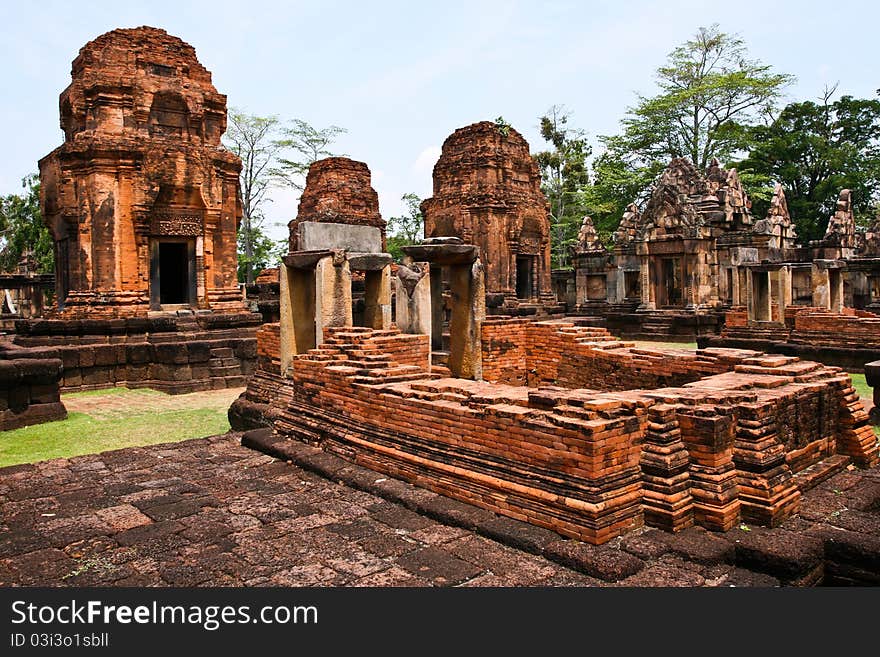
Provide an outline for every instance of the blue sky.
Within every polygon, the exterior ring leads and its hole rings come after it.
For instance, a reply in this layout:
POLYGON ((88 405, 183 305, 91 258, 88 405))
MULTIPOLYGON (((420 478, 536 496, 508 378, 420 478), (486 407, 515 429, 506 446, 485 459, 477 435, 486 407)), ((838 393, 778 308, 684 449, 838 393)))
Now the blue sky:
MULTIPOLYGON (((724 31, 741 34, 752 55, 799 79, 788 91, 789 100, 815 99, 826 84, 840 83, 839 93, 870 97, 880 85, 877 63, 878 5, 865 1, 783 2, 740 0, 734 3, 667 0, 663 2, 520 2, 510 1, 381 2, 151 1, 80 2, 43 0, 38 3, 0 1, 0 56, 4 81, 0 104, 0 194, 19 192, 21 176, 36 170, 36 161, 59 144, 58 95, 69 84, 70 64, 83 44, 114 27, 158 26, 192 44, 230 105, 255 114, 301 118, 319 127, 335 124, 349 129, 337 142, 336 150, 369 164, 385 218, 401 212, 400 196, 408 191, 430 197, 431 170, 444 139, 457 127, 503 115, 539 151, 538 118, 552 104, 564 104, 573 114, 573 123, 593 136, 612 133, 638 91, 649 95, 654 88, 653 73, 671 49, 691 36, 698 27, 718 22, 724 31)), ((296 193, 277 190, 267 212, 275 237, 285 236, 281 226, 296 214, 296 193)))

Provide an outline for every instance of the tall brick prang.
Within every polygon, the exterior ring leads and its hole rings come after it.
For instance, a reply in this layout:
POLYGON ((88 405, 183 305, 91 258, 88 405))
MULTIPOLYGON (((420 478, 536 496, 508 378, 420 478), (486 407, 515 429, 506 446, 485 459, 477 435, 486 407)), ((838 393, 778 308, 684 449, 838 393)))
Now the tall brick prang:
POLYGON ((220 145, 226 126, 226 98, 212 85, 211 74, 199 62, 193 47, 160 29, 144 27, 111 31, 86 44, 72 64, 72 82, 60 95, 60 113, 65 142, 40 161, 42 214, 56 244, 56 285, 60 308, 71 314, 129 316, 173 306, 220 310, 243 310, 237 285, 236 233, 241 213, 239 186, 240 159, 220 145))
POLYGON ((441 155, 433 170, 433 197, 424 201, 421 207, 425 220, 425 238, 457 237, 467 244, 479 246, 479 257, 485 268, 487 303, 488 308, 504 306, 515 307, 522 302, 555 302, 551 282, 549 205, 540 187, 541 179, 538 167, 529 152, 529 145, 520 133, 510 127, 484 121, 457 130, 444 142, 441 155))

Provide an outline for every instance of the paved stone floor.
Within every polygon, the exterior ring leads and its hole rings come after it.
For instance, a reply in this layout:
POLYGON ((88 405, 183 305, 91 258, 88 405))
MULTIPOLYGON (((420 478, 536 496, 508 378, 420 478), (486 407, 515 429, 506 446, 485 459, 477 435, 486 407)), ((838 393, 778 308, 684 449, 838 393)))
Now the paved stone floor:
POLYGON ((0 585, 82 586, 87 585, 265 586, 350 585, 568 585, 589 584, 587 577, 542 558, 512 549, 463 529, 438 523, 373 495, 357 491, 240 446, 237 435, 43 462, 0 470, 0 585))
MULTIPOLYGON (((829 541, 844 540, 837 561, 860 584, 877 574, 872 565, 880 552, 880 476, 876 473, 844 472, 807 495, 806 517, 793 519, 784 529, 747 528, 719 536, 695 528, 674 536, 655 530, 634 533, 605 546, 589 546, 467 506, 351 466, 344 470, 369 488, 395 493, 412 508, 435 509, 434 516, 458 519, 447 525, 375 494, 343 485, 287 462, 241 447, 240 433, 0 469, 0 585, 261 586, 506 586, 679 585, 689 586, 774 585, 781 583, 817 583, 828 567, 829 541), (830 517, 837 525, 833 539, 823 535, 830 517), (523 550, 489 539, 499 535, 523 550)), ((321 454, 309 453, 319 467, 335 467, 321 454)))
POLYGON ((141 412, 154 411, 158 412, 179 410, 202 409, 216 409, 225 411, 246 388, 241 387, 174 395, 146 388, 138 389, 125 389, 103 390, 98 393, 76 393, 62 395, 62 400, 69 413, 76 412, 84 413, 98 420, 105 420, 128 416, 141 412))

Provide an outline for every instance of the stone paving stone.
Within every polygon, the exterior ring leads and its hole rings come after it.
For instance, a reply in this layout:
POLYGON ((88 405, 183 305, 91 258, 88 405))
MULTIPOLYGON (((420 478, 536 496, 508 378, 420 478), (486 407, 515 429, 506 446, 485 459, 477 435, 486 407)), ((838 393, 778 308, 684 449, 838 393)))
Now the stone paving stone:
POLYGON ((797 584, 805 578, 811 579, 822 566, 824 553, 822 539, 808 534, 798 534, 784 530, 773 531, 758 527, 753 527, 747 532, 732 533, 727 538, 733 542, 736 552, 736 565, 767 574, 779 579, 784 583, 797 584))
POLYGON ((476 566, 458 558, 451 554, 435 547, 427 547, 397 558, 397 564, 415 575, 431 581, 437 586, 448 586, 458 584, 481 574, 483 570, 476 566))
POLYGON ((638 530, 602 546, 591 546, 524 523, 490 514, 399 482, 371 474, 373 484, 399 502, 347 486, 241 447, 236 434, 152 448, 133 448, 86 458, 66 459, 0 470, 0 585, 99 586, 581 586, 635 585, 774 586, 783 583, 817 584, 825 567, 838 583, 867 583, 876 581, 878 516, 877 511, 848 509, 844 498, 868 500, 873 493, 863 485, 877 481, 857 473, 804 495, 818 501, 812 509, 833 512, 827 523, 795 517, 782 529, 735 530, 721 535, 692 529, 673 536, 657 529, 638 530), (445 524, 413 509, 427 505, 450 522, 445 524), (725 563, 734 549, 737 563, 725 563))
POLYGON ((620 540, 620 548, 641 559, 646 560, 659 557, 669 551, 670 547, 668 543, 664 538, 663 532, 656 529, 650 529, 644 532, 634 532, 631 534, 623 536, 620 540))
POLYGON ((691 527, 680 532, 674 533, 662 533, 657 535, 658 539, 666 543, 672 552, 690 561, 707 565, 716 565, 722 563, 734 563, 735 551, 731 543, 699 527, 691 527))
POLYGON ((692 564, 672 555, 666 555, 642 569, 637 573, 616 583, 620 586, 629 587, 699 587, 705 583, 705 577, 695 570, 692 564))
POLYGON ((607 582, 616 582, 635 574, 643 568, 645 563, 641 560, 626 552, 606 546, 596 546, 572 540, 560 540, 545 547, 544 554, 553 560, 607 582))

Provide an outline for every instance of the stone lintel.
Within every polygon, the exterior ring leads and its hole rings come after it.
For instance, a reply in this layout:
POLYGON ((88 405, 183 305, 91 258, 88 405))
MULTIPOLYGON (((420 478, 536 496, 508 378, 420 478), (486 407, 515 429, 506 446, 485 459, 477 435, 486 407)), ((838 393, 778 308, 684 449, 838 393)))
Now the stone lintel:
POLYGON ((436 244, 423 243, 418 245, 403 247, 404 253, 415 261, 420 262, 427 262, 439 265, 467 265, 473 263, 478 257, 478 246, 452 243, 436 244))
POLYGON ((318 262, 323 258, 333 256, 332 250, 314 250, 312 251, 299 251, 283 256, 282 261, 288 266, 297 269, 306 269, 315 267, 318 262))
POLYGON ((387 253, 347 253, 350 269, 358 271, 378 271, 391 264, 393 257, 387 253))

